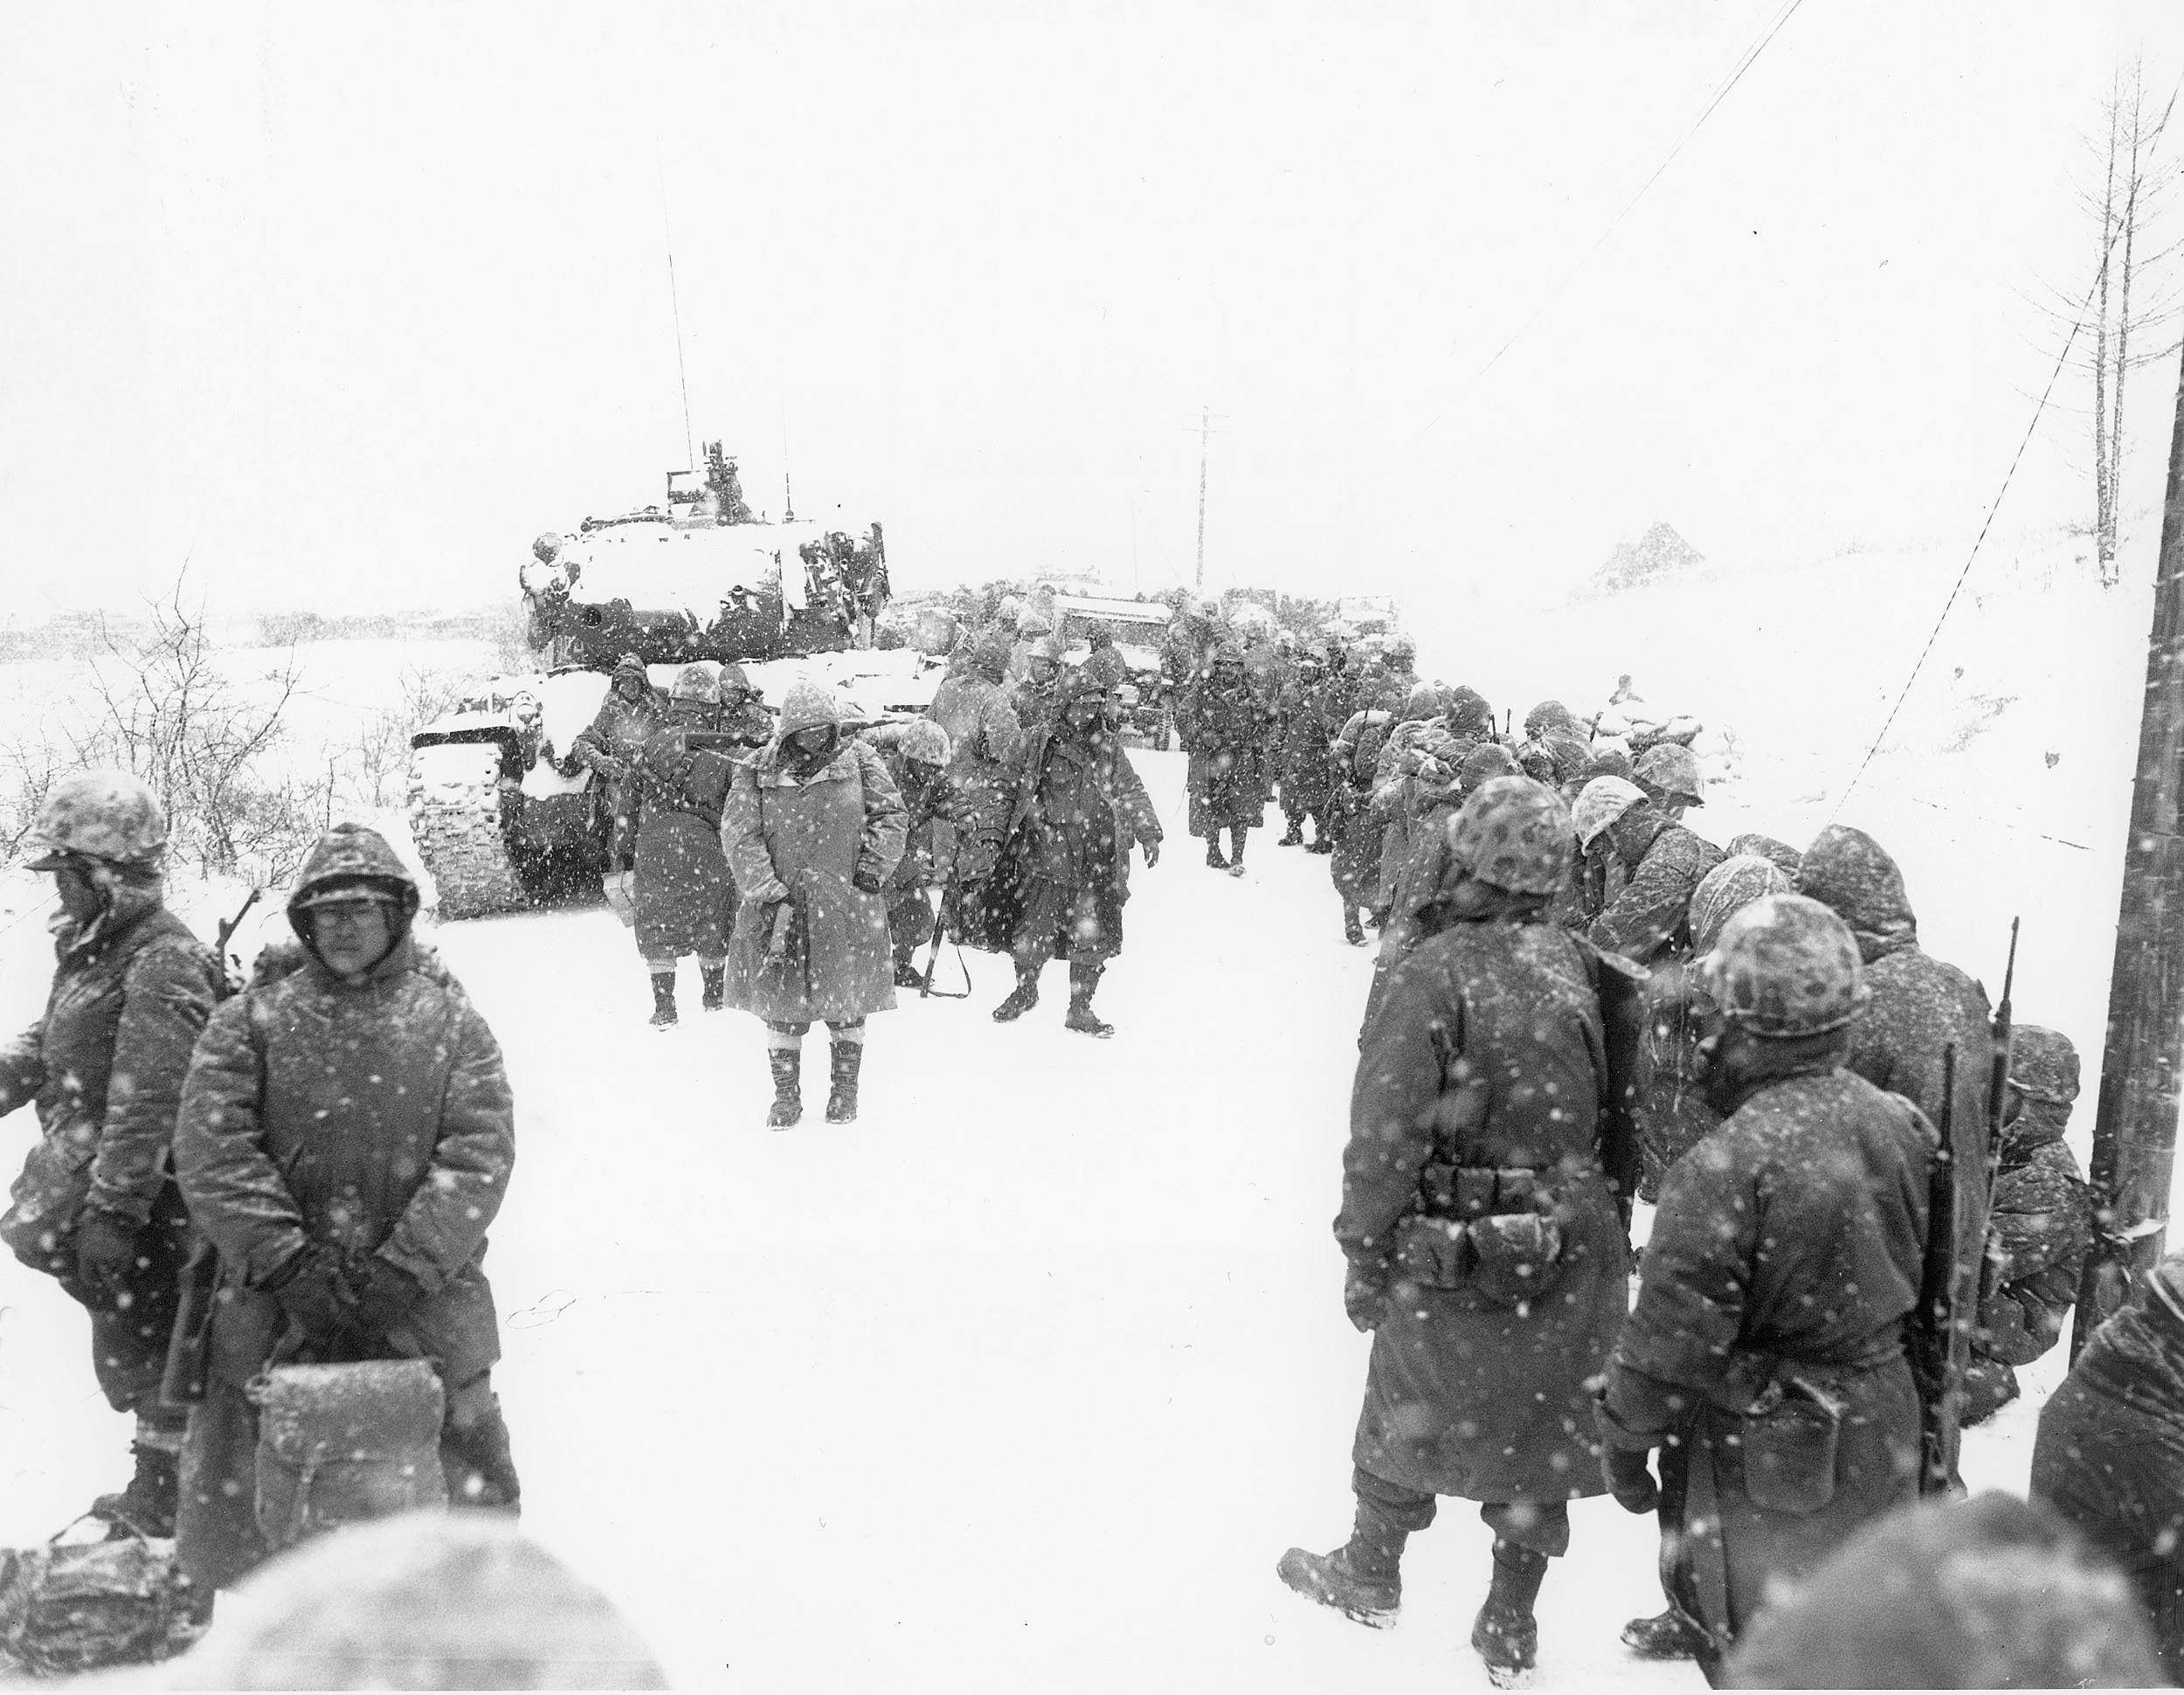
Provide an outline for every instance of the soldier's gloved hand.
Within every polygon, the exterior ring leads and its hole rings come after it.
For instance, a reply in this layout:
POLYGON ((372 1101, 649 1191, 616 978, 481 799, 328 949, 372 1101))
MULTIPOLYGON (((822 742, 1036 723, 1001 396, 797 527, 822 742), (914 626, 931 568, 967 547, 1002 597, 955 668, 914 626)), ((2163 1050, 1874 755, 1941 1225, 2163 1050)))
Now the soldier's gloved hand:
POLYGON ((1602 1463, 1604 1477, 1610 1492, 1625 1510, 1636 1515, 1653 1512, 1659 1505, 1660 1492, 1648 1467, 1650 1449, 1616 1447, 1611 1445, 1603 1448, 1602 1463))
POLYGON ((868 894, 878 895, 881 889, 881 882, 878 875, 867 869, 860 869, 853 875, 853 884, 857 889, 868 894))
POLYGON ((1389 1298, 1381 1278, 1372 1272, 1352 1264, 1345 1274, 1344 1297, 1346 1312, 1355 1329, 1367 1334, 1377 1329, 1387 1316, 1389 1298))
POLYGON ((1158 864, 1160 854, 1161 841, 1158 837, 1145 841, 1142 844, 1145 864, 1149 869, 1158 864))
POLYGON ((96 1287, 117 1279, 135 1263, 138 1227, 131 1220, 95 1206, 83 1213, 77 1227, 77 1270, 82 1281, 96 1287))
POLYGON ((358 1326, 377 1336, 384 1336, 389 1327, 399 1323, 422 1301, 425 1290, 414 1276, 375 1254, 351 1276, 355 1315, 358 1326))
POLYGON ((321 1344, 339 1335, 349 1324, 349 1313, 342 1294, 340 1253, 328 1243, 312 1242, 295 1255, 263 1286, 276 1297, 284 1313, 301 1328, 308 1340, 321 1344))

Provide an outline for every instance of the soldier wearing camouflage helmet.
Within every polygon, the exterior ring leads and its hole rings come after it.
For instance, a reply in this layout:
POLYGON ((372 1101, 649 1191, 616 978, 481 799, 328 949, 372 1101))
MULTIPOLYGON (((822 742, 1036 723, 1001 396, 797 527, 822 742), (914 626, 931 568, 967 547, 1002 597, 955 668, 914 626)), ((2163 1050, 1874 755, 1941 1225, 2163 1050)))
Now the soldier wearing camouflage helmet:
POLYGON ((44 1016, 0 1051, 0 1115, 34 1103, 42 1131, 12 1189, 0 1237, 24 1263, 52 1276, 90 1315, 93 1372, 110 1406, 135 1416, 135 1474, 124 1491, 101 1498, 93 1511, 149 1536, 172 1535, 185 1409, 165 1404, 159 1391, 186 1250, 187 1214, 173 1180, 171 1152, 178 1105, 193 1044, 225 986, 218 961, 163 904, 162 866, 169 826, 158 799, 142 781, 126 772, 93 770, 54 782, 25 841, 29 868, 52 874, 61 909, 52 924, 58 963, 44 1016))
POLYGON ((957 822, 963 803, 948 769, 950 751, 945 731, 928 719, 904 725, 882 725, 869 734, 905 806, 905 850, 885 882, 895 986, 916 988, 923 982, 915 958, 932 933, 935 914, 932 903, 954 877, 957 822))
POLYGON ((1620 1503, 1635 1513, 1660 1509, 1670 1555, 1663 1575, 1709 1677, 1774 1586, 1796 1581, 1863 1526, 1918 1496, 1921 1408, 1904 1339, 1920 1290, 1937 1131, 1911 1103, 1875 1087, 1843 1064, 1868 995, 1856 938, 1835 911, 1803 896, 1763 896, 1731 917, 1702 967, 1716 1022, 1704 1047, 1707 1096, 1724 1122, 1664 1179, 1635 1306, 1616 1344, 1599 1412, 1607 1482, 1620 1503), (1657 1489, 1647 1461, 1656 1447, 1662 1456, 1657 1489))
POLYGON ((1248 834, 1262 819, 1266 796, 1262 780, 1270 715, 1248 681, 1241 648, 1224 640, 1214 652, 1208 675, 1186 692, 1176 712, 1178 741, 1188 757, 1189 829, 1206 841, 1206 866, 1241 876, 1248 834), (1230 838, 1231 855, 1224 857, 1220 839, 1224 829, 1230 838))
POLYGON ((1291 1548, 1277 1569, 1289 1587, 1365 1624, 1392 1623, 1400 1601, 1400 1556, 1408 1535, 1431 1524, 1441 1495, 1475 1500, 1495 1532, 1490 1588, 1470 1638, 1497 1683, 1522 1679, 1537 1659, 1533 1602, 1551 1558, 1567 1551, 1569 1500, 1603 1493, 1586 1382, 1604 1366, 1625 1307, 1628 1257, 1620 1200, 1606 1173, 1628 1169, 1622 1059, 1635 1047, 1635 998, 1622 968, 1545 920, 1571 863, 1572 824, 1559 795, 1524 778, 1507 775, 1485 781, 1447 827, 1455 876, 1439 897, 1441 929, 1395 965, 1365 1035, 1356 1076, 1337 1239, 1349 1263, 1344 1298, 1353 1324, 1374 1335, 1364 1405, 1352 1450, 1356 1519, 1349 1542, 1324 1556, 1291 1548))
POLYGON ((1633 779, 1661 812, 1675 822, 1690 807, 1704 806, 1704 785, 1696 757, 1689 747, 1675 743, 1660 743, 1646 751, 1636 761, 1633 779))
POLYGON ((695 953, 700 967, 702 1007, 718 1011, 724 1003, 725 960, 736 898, 735 884, 717 834, 729 782, 737 759, 748 753, 739 737, 721 729, 721 684, 712 668, 695 662, 682 668, 673 683, 664 721, 646 742, 634 765, 633 889, 635 938, 652 985, 654 1006, 650 1023, 660 1028, 677 1023, 676 979, 680 958, 695 953))

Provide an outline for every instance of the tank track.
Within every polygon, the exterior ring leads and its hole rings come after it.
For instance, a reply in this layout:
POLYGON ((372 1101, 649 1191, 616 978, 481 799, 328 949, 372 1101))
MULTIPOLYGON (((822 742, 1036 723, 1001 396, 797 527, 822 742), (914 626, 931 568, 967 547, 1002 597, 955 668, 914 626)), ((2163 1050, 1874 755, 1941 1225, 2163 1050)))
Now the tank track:
POLYGON ((416 848, 438 890, 438 915, 444 921, 528 908, 531 904, 510 854, 503 821, 499 751, 491 743, 426 747, 412 753, 407 799, 409 819, 416 848))

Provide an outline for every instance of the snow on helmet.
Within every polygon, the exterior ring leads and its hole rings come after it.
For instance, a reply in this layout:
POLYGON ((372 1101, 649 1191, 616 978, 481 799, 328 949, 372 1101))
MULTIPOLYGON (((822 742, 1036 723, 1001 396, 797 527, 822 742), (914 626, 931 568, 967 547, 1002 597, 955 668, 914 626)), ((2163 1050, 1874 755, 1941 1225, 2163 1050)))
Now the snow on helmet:
POLYGON ((52 783, 22 845, 32 856, 26 863, 34 870, 59 869, 73 856, 130 867, 157 868, 169 840, 168 822, 161 804, 149 785, 133 773, 114 770, 94 770, 70 774, 52 783))
POLYGON ((1241 668, 1245 661, 1241 647, 1234 640, 1222 640, 1216 647, 1212 657, 1212 664, 1215 666, 1234 665, 1241 668))
POLYGON ((920 719, 913 723, 904 731, 897 746, 904 758, 937 766, 943 766, 949 763, 951 751, 949 737, 941 725, 930 720, 920 719))
POLYGON ((1573 809, 1573 820, 1578 838, 1588 848, 1597 836, 1623 815, 1632 806, 1647 798, 1635 784, 1618 777, 1606 776, 1593 778, 1578 795, 1573 809))
POLYGON ((1496 778, 1528 773, 1520 771, 1518 759, 1508 750, 1496 743, 1480 743, 1462 754, 1458 772, 1459 782, 1467 794, 1496 778))
POLYGON ((1420 721, 1438 719, 1445 709, 1446 700, 1442 690, 1432 682, 1421 681, 1413 684, 1406 694, 1403 709, 1405 719, 1420 721))
POLYGON ((1793 893, 1764 896, 1732 914, 1701 967, 1704 986, 1726 1020, 1748 1032, 1762 1037, 1784 1038, 1822 1034, 1845 1027, 1857 1017, 1869 999, 1856 937, 1841 917, 1821 902, 1793 893))
POLYGON ((732 694, 738 703, 750 699, 757 693, 750 683, 747 674, 740 665, 730 662, 722 665, 717 680, 719 696, 725 702, 732 694))
POLYGON ((1524 774, 1543 783, 1551 782, 1555 778, 1555 762, 1552 753, 1546 746, 1537 741, 1526 741, 1515 748, 1513 757, 1524 774))
POLYGON ((1193 603, 1193 610, 1199 617, 1210 620, 1218 620, 1221 615, 1220 604, 1217 599, 1208 597, 1204 597, 1193 603))
POLYGON ((718 704, 720 698, 720 684, 715 674, 707 665, 694 662, 682 668, 676 676, 670 690, 670 701, 718 704))
POLYGON ((1476 880, 1511 892, 1540 895, 1554 894, 1562 887, 1572 856, 1571 817, 1568 808, 1556 792, 1520 775, 1490 778, 1476 790, 1446 826, 1452 861, 1476 880))
POLYGON ((1381 650, 1391 659, 1416 659, 1418 655, 1418 644, 1406 635, 1392 635, 1387 640, 1387 646, 1381 650))
POLYGON ((1045 635, 1054 629, 1052 619, 1034 608, 1024 611, 1019 618, 1017 626, 1019 637, 1031 638, 1045 635))
POLYGON ((1059 636, 1043 635, 1033 643, 1030 651, 1030 657, 1034 660, 1042 659, 1060 663, 1065 655, 1065 647, 1059 636))
POLYGON ((1694 954, 1701 957, 1711 950, 1730 917, 1742 907, 1766 895, 1792 892, 1791 880, 1772 861, 1759 854, 1731 855, 1707 873, 1695 888, 1688 911, 1694 954))
POLYGON ((2080 1091, 2080 1062, 2077 1050, 2067 1036, 2049 1027, 2020 1024, 2013 1031, 2008 1083, 2028 1098, 2066 1105, 2076 1100, 2080 1091))
POLYGON ((1704 783, 1696 757, 1687 746, 1673 743, 1662 743, 1651 747, 1639 758, 1635 769, 1635 781, 1659 795, 1683 799, 1694 805, 1704 805, 1704 783))
POLYGON ((563 538, 558 533, 546 532, 539 535, 532 544, 532 552, 541 563, 550 564, 557 556, 563 545, 563 538))
POLYGON ((783 701, 777 730, 781 739, 805 730, 840 724, 842 716, 840 692, 806 681, 791 686, 783 701))
POLYGON ((998 604, 995 615, 999 621, 1013 625, 1019 624, 1023 612, 1023 603, 1018 596, 1012 593, 1004 595, 998 604))

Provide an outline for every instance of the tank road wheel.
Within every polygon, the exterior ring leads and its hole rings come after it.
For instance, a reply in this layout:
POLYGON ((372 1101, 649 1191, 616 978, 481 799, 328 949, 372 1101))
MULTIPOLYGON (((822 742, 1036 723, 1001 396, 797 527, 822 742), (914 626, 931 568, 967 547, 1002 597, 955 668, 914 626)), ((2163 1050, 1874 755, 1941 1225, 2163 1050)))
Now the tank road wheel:
POLYGON ((438 913, 444 921, 524 908, 530 904, 510 854, 504 814, 501 747, 493 742, 435 744, 413 751, 408 795, 409 819, 418 854, 438 888, 438 913))

